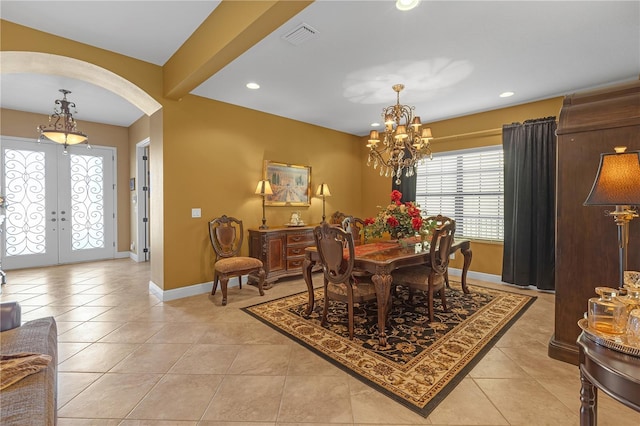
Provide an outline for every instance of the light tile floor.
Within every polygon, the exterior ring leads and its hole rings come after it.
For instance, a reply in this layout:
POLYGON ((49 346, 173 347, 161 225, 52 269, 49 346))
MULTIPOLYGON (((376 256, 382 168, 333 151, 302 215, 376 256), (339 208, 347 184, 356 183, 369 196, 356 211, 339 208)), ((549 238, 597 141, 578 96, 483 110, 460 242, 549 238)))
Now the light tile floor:
MULTIPOLYGON (((426 419, 374 390, 243 312, 238 308, 305 290, 302 279, 281 280, 261 298, 255 287, 230 288, 228 307, 220 306, 221 296, 200 295, 163 303, 148 292, 149 264, 123 259, 109 261, 10 271, 0 300, 19 300, 23 309, 23 321, 51 315, 57 319, 59 334, 59 364, 58 387, 59 425, 123 425, 127 426, 176 425, 403 425, 416 424, 439 425, 579 425, 579 383, 578 367, 548 358, 547 345, 553 332, 554 295, 500 284, 501 288, 533 294, 539 298, 476 366, 426 419)), ((599 425, 640 426, 640 415, 599 392, 599 425)), ((491 286, 496 285, 470 280, 476 284, 491 286)))

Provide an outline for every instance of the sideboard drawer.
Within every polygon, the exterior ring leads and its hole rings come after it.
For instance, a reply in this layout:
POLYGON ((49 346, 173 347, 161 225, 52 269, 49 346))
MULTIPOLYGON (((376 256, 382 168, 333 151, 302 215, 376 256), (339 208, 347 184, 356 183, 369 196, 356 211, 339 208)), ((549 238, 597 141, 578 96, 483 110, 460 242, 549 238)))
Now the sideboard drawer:
POLYGON ((287 270, 290 271, 300 270, 301 271, 304 260, 304 257, 299 258, 287 259, 287 270))
POLYGON ((287 245, 299 244, 303 244, 312 245, 314 241, 313 233, 310 229, 309 231, 297 233, 292 233, 287 235, 287 245))
POLYGON ((287 259, 295 257, 304 256, 305 248, 314 245, 312 244, 308 244, 304 245, 294 246, 287 247, 287 259))

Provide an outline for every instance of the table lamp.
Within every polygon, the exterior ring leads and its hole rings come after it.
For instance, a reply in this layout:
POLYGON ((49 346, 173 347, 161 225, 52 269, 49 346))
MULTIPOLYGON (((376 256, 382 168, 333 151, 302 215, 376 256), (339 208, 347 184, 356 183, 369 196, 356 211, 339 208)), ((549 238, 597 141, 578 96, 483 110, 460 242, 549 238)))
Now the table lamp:
POLYGON ((262 199, 262 224, 258 229, 268 229, 268 226, 266 225, 265 208, 265 196, 273 194, 269 180, 263 180, 259 181, 254 194, 261 195, 262 199))
POLYGON ((324 223, 326 218, 325 211, 325 198, 332 195, 331 194, 328 185, 325 183, 323 183, 318 186, 316 193, 316 196, 321 197, 322 197, 323 204, 322 223, 324 223))
POLYGON ((637 211, 630 206, 640 205, 640 151, 632 151, 626 152, 626 147, 614 147, 615 153, 605 153, 601 154, 600 162, 596 177, 590 193, 584 203, 585 206, 615 206, 615 211, 605 212, 606 215, 613 217, 617 227, 619 254, 619 289, 624 288, 624 272, 627 267, 627 248, 629 236, 628 224, 634 217, 638 217, 637 211))

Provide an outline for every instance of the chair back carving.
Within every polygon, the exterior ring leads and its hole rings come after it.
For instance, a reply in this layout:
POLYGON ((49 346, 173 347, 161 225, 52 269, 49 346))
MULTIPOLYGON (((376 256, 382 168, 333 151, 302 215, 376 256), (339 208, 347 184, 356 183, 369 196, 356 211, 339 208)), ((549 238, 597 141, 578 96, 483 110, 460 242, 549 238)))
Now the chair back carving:
POLYGON ((449 260, 449 253, 453 242, 456 226, 454 220, 447 218, 437 225, 433 232, 432 238, 430 244, 430 250, 431 268, 433 272, 438 275, 444 275, 447 271, 449 260))
POLYGON ((354 263, 355 254, 353 236, 350 232, 347 232, 341 228, 324 223, 314 229, 314 237, 325 277, 331 283, 338 284, 347 282, 351 279, 354 263), (345 248, 348 254, 345 257, 345 248))
POLYGON ((234 257, 238 255, 242 246, 243 224, 241 220, 224 215, 209 222, 209 229, 210 241, 218 259, 234 257))
POLYGON ((352 234, 355 245, 360 245, 366 243, 365 233, 363 232, 364 228, 364 221, 359 218, 351 216, 346 216, 341 223, 342 229, 352 234))
POLYGON ((340 225, 347 215, 344 213, 339 211, 335 211, 331 216, 329 222, 330 224, 339 225, 340 225))

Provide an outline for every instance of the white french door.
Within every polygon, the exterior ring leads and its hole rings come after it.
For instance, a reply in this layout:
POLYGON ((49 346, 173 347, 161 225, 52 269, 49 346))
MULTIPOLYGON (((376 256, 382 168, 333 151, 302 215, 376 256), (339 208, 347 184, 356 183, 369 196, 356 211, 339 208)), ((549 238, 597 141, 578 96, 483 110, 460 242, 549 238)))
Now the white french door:
POLYGON ((114 232, 115 228, 114 149, 101 147, 89 149, 84 145, 67 148, 66 155, 62 145, 3 137, 0 143, 2 153, 1 192, 6 196, 7 204, 2 239, 2 264, 4 269, 10 269, 50 265, 111 258, 115 256, 114 232))

